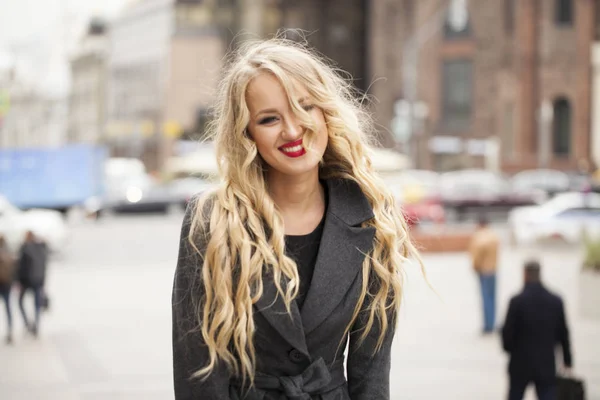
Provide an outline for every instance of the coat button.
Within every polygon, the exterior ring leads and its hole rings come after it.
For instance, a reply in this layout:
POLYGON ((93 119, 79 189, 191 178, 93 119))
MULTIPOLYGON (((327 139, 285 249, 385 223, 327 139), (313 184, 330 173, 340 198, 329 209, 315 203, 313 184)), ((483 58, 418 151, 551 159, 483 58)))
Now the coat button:
POLYGON ((289 357, 293 362, 298 363, 302 362, 304 358, 303 354, 299 351, 296 349, 292 349, 289 353, 289 357))

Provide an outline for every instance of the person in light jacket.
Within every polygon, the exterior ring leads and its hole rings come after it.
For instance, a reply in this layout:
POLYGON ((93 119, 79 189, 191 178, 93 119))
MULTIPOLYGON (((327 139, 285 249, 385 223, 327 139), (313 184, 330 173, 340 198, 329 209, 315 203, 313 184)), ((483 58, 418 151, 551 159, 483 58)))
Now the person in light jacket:
POLYGON ((489 221, 485 215, 480 215, 478 223, 478 228, 472 238, 469 248, 472 263, 472 267, 478 276, 480 284, 483 309, 483 334, 490 334, 494 332, 496 316, 496 273, 498 261, 499 249, 500 241, 497 235, 489 226, 489 221))
POLYGON ((214 191, 193 200, 188 207, 182 228, 172 299, 174 388, 176 400, 284 399, 297 400, 382 400, 390 398, 391 348, 402 290, 401 271, 408 257, 419 257, 409 238, 407 227, 391 193, 375 175, 368 152, 367 139, 374 131, 371 121, 347 82, 307 48, 285 40, 275 39, 244 45, 222 80, 212 128, 223 182, 214 191), (348 347, 347 365, 344 369, 346 343, 348 347))

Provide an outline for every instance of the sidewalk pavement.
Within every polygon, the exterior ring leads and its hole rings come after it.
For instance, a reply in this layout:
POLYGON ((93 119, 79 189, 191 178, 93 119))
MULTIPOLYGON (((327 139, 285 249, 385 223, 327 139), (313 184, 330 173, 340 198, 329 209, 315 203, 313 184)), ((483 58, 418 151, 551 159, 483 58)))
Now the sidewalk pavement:
MULTIPOLYGON (((35 340, 23 334, 20 317, 15 314, 16 340, 11 348, 0 344, 0 399, 21 400, 138 400, 172 399, 170 300, 173 264, 159 263, 152 265, 114 265, 84 269, 69 265, 54 264, 48 290, 52 298, 52 308, 43 321, 41 339, 35 340)), ((480 337, 481 311, 478 286, 465 254, 438 254, 424 257, 428 276, 435 291, 426 284, 417 266, 407 266, 405 299, 393 348, 392 399, 404 400, 437 399, 459 400, 504 399, 506 391, 506 358, 501 349, 499 337, 480 337)), ((600 321, 583 320, 578 314, 578 253, 563 247, 540 251, 504 249, 498 280, 498 322, 504 318, 509 297, 521 289, 521 263, 533 254, 541 254, 544 279, 548 287, 564 296, 574 349, 575 373, 586 379, 589 400, 600 399, 600 321)), ((534 399, 532 390, 526 399, 534 399)))

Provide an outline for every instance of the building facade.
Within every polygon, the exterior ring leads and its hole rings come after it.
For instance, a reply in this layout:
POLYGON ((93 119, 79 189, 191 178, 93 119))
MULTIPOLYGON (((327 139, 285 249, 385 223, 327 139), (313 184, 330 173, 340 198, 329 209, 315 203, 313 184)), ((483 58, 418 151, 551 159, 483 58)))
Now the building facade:
POLYGON ((592 45, 592 89, 592 132, 591 145, 593 166, 600 167, 600 0, 594 0, 595 9, 594 42, 592 45))
POLYGON ((33 85, 22 79, 14 69, 0 70, 0 101, 2 110, 0 114, 0 148, 20 148, 53 147, 62 145, 66 140, 68 102, 66 98, 53 96, 39 90, 33 85))
POLYGON ((370 91, 379 101, 374 110, 382 126, 392 128, 392 120, 410 118, 410 131, 397 134, 411 151, 420 167, 441 170, 494 165, 507 173, 540 166, 569 170, 591 160, 590 142, 591 122, 591 50, 593 42, 594 0, 476 0, 410 0, 400 1, 384 0, 371 3, 370 39, 372 70, 374 77, 385 77, 384 81, 375 83, 370 91), (425 111, 416 116, 417 104, 425 111), (401 114, 404 108, 408 104, 408 113, 401 114))
POLYGON ((141 158, 149 170, 159 170, 172 152, 173 143, 181 134, 195 132, 203 121, 218 79, 223 50, 223 44, 214 25, 216 1, 166 0, 142 0, 128 6, 111 25, 109 32, 109 43, 106 142, 112 150, 113 155, 141 158))
POLYGON ((81 40, 75 53, 70 60, 71 70, 71 90, 69 102, 69 119, 68 142, 73 143, 83 143, 94 144, 100 142, 103 136, 106 122, 106 88, 108 43, 106 35, 106 24, 101 20, 93 19, 90 24, 85 36, 81 40))

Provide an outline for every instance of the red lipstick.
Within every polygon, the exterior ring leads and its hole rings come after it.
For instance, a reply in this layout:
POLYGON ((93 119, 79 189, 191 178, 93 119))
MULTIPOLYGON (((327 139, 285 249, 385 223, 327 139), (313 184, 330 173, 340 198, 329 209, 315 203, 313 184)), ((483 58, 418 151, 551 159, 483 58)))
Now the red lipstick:
POLYGON ((306 151, 302 145, 302 138, 293 142, 291 142, 281 146, 278 148, 282 153, 291 158, 296 158, 306 154, 306 151))

